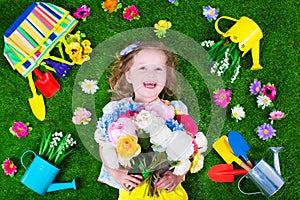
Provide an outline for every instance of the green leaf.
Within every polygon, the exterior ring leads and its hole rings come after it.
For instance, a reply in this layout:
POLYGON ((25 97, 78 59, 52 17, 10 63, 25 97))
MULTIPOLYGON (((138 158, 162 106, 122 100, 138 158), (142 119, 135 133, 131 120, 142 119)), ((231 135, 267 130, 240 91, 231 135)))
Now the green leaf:
MULTIPOLYGON (((48 148, 51 140, 51 135, 52 137, 51 131, 47 136, 45 140, 41 154, 41 156, 44 155, 44 154, 48 148)), ((45 131, 44 134, 46 134, 45 131)))
POLYGON ((54 161, 54 165, 59 166, 66 156, 70 155, 73 151, 74 151, 76 150, 72 149, 71 150, 64 154, 57 154, 57 155, 54 161))
POLYGON ((43 151, 43 147, 46 139, 46 135, 44 131, 44 133, 40 144, 39 153, 40 154, 38 155, 43 156, 42 151, 43 151))

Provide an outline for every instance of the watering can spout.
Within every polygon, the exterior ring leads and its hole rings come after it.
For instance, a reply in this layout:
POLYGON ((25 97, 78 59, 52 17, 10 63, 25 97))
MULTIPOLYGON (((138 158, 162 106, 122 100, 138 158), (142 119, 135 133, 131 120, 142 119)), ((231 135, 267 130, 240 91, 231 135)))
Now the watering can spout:
POLYGON ((279 174, 281 175, 281 172, 279 160, 279 154, 278 156, 279 152, 284 148, 282 147, 270 147, 269 149, 273 152, 274 160, 274 167, 275 169, 278 173, 279 174))
POLYGON ((47 190, 47 192, 52 192, 60 190, 68 189, 72 189, 72 187, 75 191, 76 189, 75 179, 74 178, 72 182, 64 183, 54 183, 49 186, 47 190))

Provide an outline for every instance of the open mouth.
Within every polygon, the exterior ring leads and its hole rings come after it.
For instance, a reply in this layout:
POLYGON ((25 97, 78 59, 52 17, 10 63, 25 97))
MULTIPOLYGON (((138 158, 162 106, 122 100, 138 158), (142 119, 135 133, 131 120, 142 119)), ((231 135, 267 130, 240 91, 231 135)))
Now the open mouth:
POLYGON ((151 89, 155 88, 157 84, 155 83, 157 82, 148 81, 147 82, 143 82, 144 87, 150 89, 151 89))

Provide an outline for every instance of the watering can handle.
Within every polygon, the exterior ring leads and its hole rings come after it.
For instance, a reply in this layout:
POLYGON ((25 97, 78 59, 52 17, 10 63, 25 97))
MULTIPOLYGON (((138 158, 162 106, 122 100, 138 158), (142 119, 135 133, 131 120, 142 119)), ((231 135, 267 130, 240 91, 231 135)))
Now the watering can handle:
POLYGON ((223 18, 226 19, 233 21, 237 21, 235 22, 239 21, 237 19, 226 16, 222 16, 216 20, 215 24, 215 28, 217 32, 223 36, 226 34, 221 31, 220 30, 218 26, 219 20, 223 18))
POLYGON ((22 166, 27 170, 27 168, 24 164, 23 162, 23 158, 26 153, 32 153, 36 156, 37 156, 35 152, 31 150, 26 150, 28 151, 25 151, 22 155, 20 159, 21 161, 22 166))
POLYGON ((240 187, 240 184, 242 180, 247 176, 245 175, 243 176, 242 176, 238 182, 238 188, 241 193, 248 195, 262 194, 262 192, 251 192, 247 193, 243 191, 240 187))

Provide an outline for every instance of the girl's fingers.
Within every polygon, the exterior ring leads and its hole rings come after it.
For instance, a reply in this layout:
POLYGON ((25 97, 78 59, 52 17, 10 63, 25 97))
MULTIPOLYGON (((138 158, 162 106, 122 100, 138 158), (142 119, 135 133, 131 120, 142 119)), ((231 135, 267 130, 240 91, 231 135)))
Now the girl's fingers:
POLYGON ((128 192, 130 192, 130 191, 125 185, 125 184, 120 185, 122 186, 122 188, 128 192))
POLYGON ((141 183, 141 180, 132 176, 129 175, 129 177, 128 175, 126 179, 133 183, 137 184, 137 185, 141 183))

